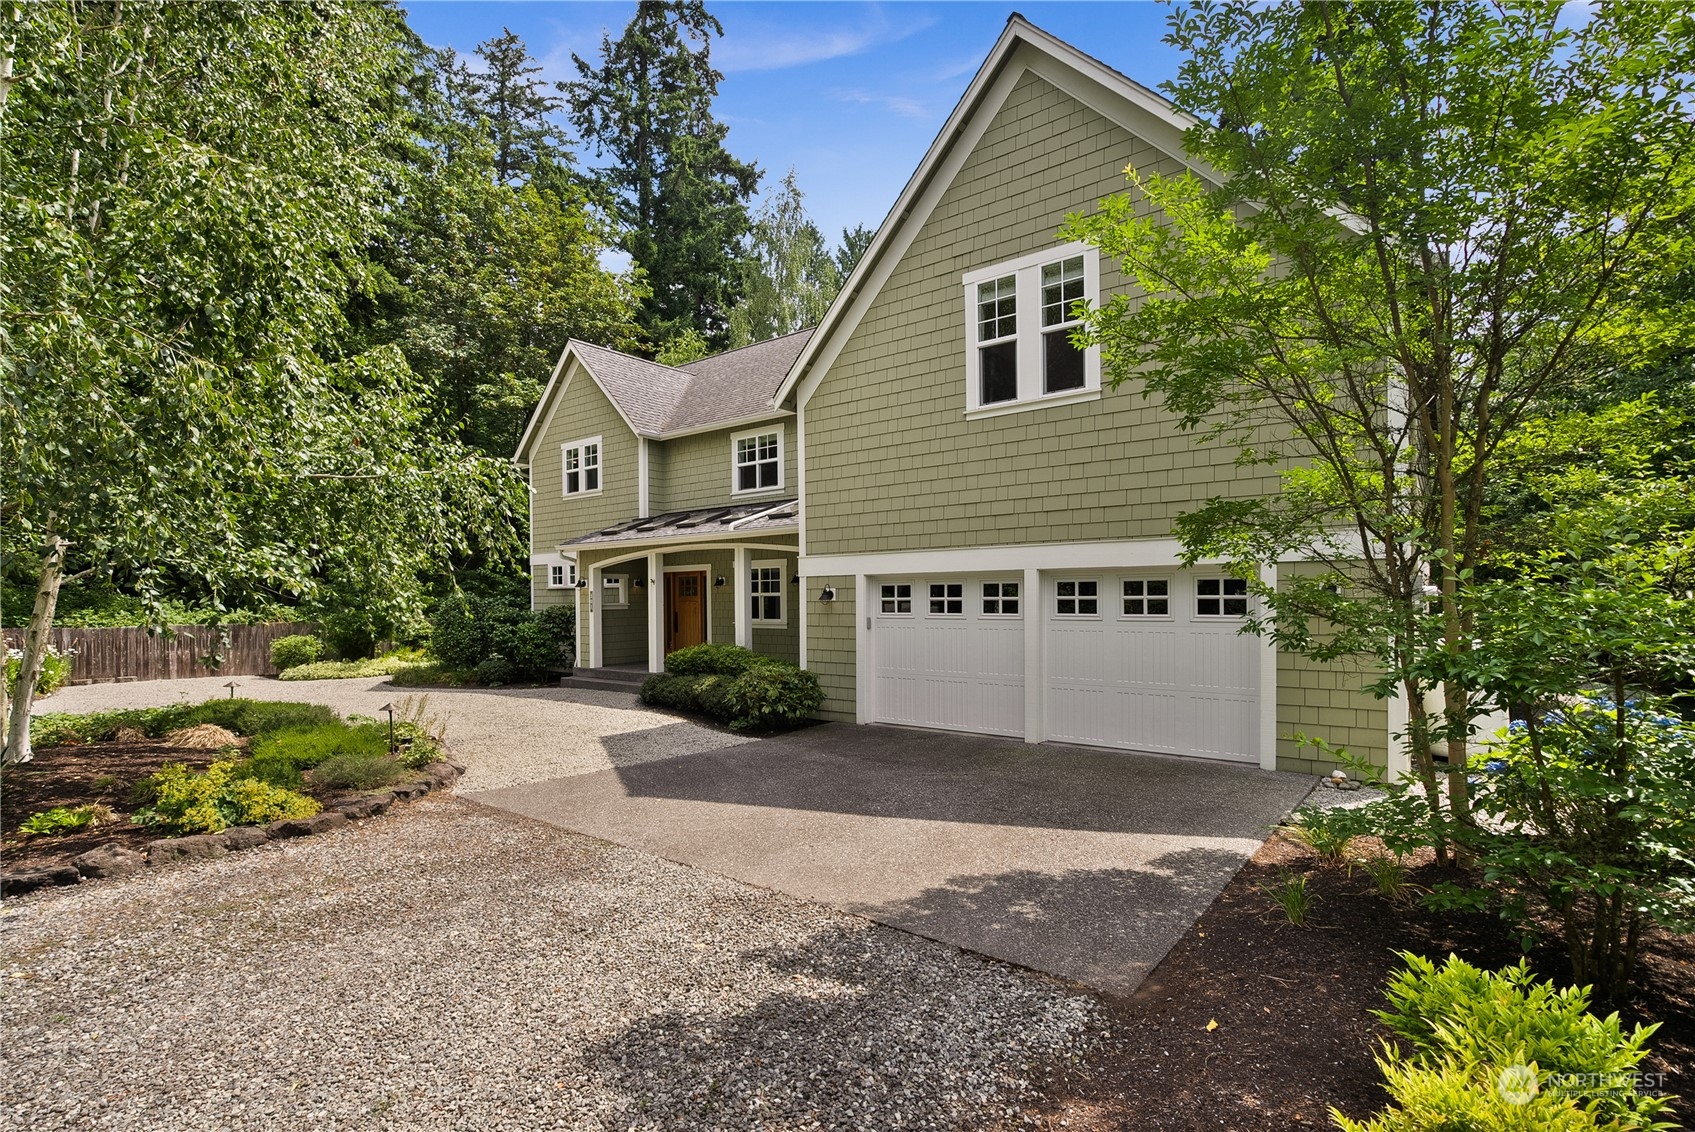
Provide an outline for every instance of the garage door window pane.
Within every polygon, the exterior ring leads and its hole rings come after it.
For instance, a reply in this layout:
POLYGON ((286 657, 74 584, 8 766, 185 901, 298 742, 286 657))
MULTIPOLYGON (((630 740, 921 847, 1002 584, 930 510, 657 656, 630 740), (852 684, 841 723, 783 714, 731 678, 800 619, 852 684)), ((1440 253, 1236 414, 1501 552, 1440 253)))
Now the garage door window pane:
POLYGON ((963 615, 963 583, 934 583, 929 585, 929 612, 934 615, 963 615))
POLYGON ((1060 616, 1098 616, 1098 582, 1094 580, 1069 580, 1056 582, 1056 614, 1060 616))
POLYGON ((1245 617, 1248 613, 1247 585, 1245 580, 1232 578, 1206 578, 1197 580, 1196 615, 1201 616, 1245 617))
POLYGON ((912 610, 912 588, 911 584, 885 584, 880 586, 880 611, 885 614, 910 614, 912 610))
POLYGON ((1169 579, 1127 579, 1122 581, 1122 614, 1128 617, 1164 617, 1170 614, 1169 579))
POLYGON ((988 616, 1018 616, 1020 611, 1019 582, 984 582, 982 586, 982 613, 988 616))

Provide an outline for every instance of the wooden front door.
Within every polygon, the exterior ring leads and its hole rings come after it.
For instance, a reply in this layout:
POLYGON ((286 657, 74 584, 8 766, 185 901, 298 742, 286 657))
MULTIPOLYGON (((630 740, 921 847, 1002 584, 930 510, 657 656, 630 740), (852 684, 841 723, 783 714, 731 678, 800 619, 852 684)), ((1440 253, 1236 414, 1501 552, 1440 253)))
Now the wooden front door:
POLYGON ((665 651, 668 654, 678 649, 706 642, 707 633, 706 610, 707 577, 703 572, 670 572, 665 575, 665 622, 666 628, 665 651))

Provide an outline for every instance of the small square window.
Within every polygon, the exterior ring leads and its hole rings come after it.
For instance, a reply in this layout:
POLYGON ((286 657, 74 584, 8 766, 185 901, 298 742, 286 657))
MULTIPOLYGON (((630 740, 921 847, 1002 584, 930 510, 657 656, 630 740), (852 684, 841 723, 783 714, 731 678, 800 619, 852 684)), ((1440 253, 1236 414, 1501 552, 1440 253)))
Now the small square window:
POLYGON ((963 615, 963 583, 931 583, 929 587, 929 613, 936 615, 963 615))
POLYGON ((603 576, 602 583, 603 598, 606 608, 623 607, 627 605, 627 576, 603 576))
POLYGON ((1056 583, 1056 600, 1055 613, 1060 616, 1098 616, 1098 582, 1094 580, 1064 580, 1056 583))
POLYGON ((982 613, 987 616, 1018 616, 1020 611, 1019 582, 983 582, 982 587, 982 613))
POLYGON ((1122 583, 1122 615, 1133 617, 1164 617, 1170 614, 1169 590, 1170 584, 1168 579, 1125 579, 1122 583))
POLYGON ((880 586, 880 611, 885 614, 910 614, 912 610, 912 585, 905 583, 885 584, 880 586))
POLYGON ((1202 578, 1196 580, 1196 615, 1206 617, 1245 617, 1248 613, 1247 582, 1242 579, 1230 578, 1202 578))

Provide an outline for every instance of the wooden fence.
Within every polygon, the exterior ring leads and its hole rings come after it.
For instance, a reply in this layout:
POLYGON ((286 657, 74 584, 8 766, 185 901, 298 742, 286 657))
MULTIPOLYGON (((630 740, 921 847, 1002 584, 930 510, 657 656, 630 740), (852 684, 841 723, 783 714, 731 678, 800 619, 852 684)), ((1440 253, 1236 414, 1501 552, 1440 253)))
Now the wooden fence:
MULTIPOLYGON (((167 679, 217 675, 232 676, 277 675, 270 659, 271 642, 286 635, 312 633, 317 626, 305 623, 232 624, 222 628, 227 638, 220 649, 218 629, 195 625, 172 627, 168 632, 152 633, 143 627, 81 628, 54 628, 49 641, 61 651, 76 649, 70 684, 167 679), (216 668, 205 666, 200 659, 219 651, 223 662, 216 668)), ((8 647, 21 647, 24 631, 20 629, 3 630, 8 647)))

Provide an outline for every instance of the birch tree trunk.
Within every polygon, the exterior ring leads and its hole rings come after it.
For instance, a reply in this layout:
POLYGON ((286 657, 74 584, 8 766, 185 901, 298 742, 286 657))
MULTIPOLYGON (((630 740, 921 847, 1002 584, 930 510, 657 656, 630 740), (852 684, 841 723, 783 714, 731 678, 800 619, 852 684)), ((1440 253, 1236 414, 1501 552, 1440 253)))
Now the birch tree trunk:
POLYGON ((62 578, 67 541, 55 533, 49 535, 44 545, 34 605, 25 638, 20 670, 14 695, 9 705, 6 743, 0 763, 11 765, 31 759, 30 724, 35 689, 42 669, 62 578))

